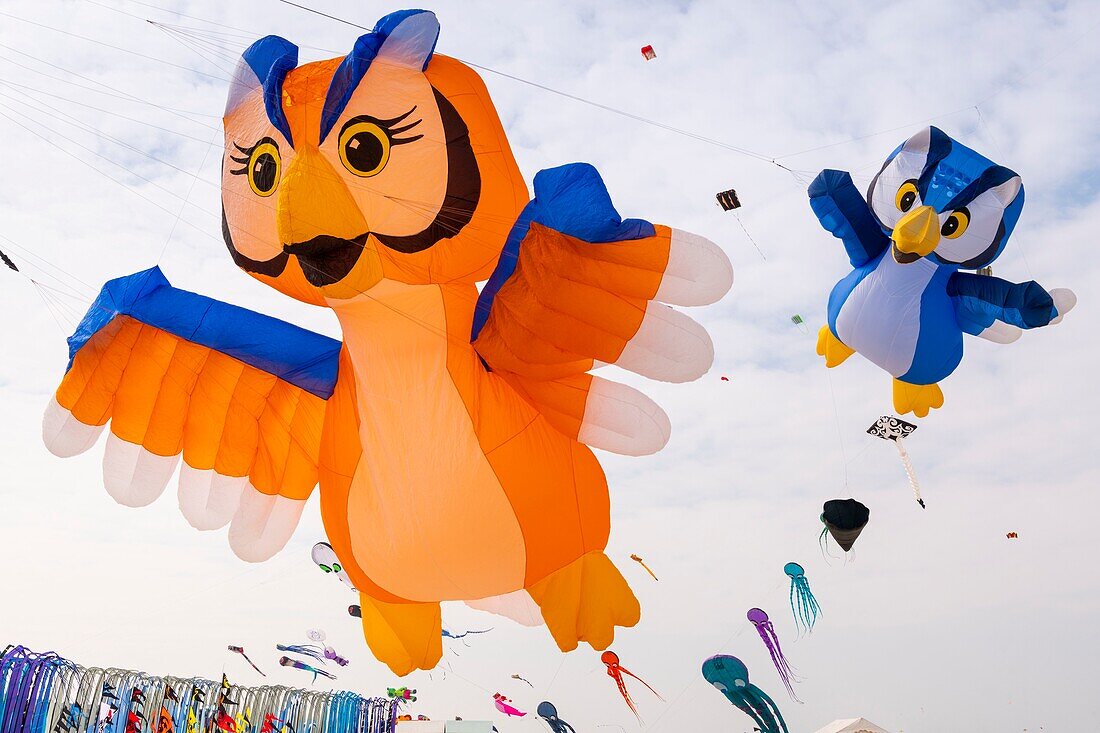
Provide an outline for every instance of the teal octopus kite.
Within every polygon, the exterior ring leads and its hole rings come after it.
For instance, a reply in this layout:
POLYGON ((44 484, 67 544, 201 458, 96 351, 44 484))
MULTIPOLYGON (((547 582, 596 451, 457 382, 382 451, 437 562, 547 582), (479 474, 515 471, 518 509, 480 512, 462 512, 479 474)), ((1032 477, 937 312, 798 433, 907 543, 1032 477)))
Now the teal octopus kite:
POLYGON ((772 699, 764 692, 749 682, 747 667, 738 658, 728 655, 715 655, 705 660, 702 666, 702 676, 727 698, 733 704, 752 718, 762 733, 790 733, 778 708, 772 699))

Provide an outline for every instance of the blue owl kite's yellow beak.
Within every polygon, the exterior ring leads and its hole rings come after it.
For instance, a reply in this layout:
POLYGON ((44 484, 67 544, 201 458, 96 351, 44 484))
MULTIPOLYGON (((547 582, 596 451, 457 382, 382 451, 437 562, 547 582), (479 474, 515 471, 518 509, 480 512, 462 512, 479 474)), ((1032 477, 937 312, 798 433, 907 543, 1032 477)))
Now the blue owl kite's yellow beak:
POLYGON ((925 205, 910 210, 896 224, 891 235, 894 245, 893 254, 896 261, 903 264, 912 262, 933 252, 940 241, 940 224, 938 216, 933 207, 925 205))

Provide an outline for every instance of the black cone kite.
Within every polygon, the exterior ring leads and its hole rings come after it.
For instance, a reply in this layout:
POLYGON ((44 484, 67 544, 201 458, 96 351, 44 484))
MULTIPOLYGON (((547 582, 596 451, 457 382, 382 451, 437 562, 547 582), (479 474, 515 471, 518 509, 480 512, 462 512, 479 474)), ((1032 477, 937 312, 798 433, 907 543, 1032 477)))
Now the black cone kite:
POLYGON ((859 501, 850 498, 829 500, 824 503, 821 518, 827 529, 837 543, 845 552, 849 551, 869 520, 869 509, 859 501))

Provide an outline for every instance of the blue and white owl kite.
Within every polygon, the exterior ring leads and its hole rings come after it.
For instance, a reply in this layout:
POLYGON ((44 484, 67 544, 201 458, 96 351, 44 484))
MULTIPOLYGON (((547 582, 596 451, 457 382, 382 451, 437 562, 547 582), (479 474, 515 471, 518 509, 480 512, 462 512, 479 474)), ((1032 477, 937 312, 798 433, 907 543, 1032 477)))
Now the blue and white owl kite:
POLYGON ((827 367, 835 367, 856 351, 894 376, 893 400, 896 411, 924 416, 944 403, 938 383, 952 373, 963 357, 963 332, 999 343, 1011 343, 1023 330, 1057 323, 1077 302, 1072 290, 1046 290, 1032 280, 1018 285, 986 274, 960 271, 987 267, 1002 253, 1023 207, 1024 193, 1020 176, 957 142, 933 126, 916 133, 888 157, 864 198, 846 171, 823 170, 809 187, 810 205, 824 228, 842 241, 854 269, 834 286, 828 302, 828 324, 820 329, 816 352, 825 357, 827 367))

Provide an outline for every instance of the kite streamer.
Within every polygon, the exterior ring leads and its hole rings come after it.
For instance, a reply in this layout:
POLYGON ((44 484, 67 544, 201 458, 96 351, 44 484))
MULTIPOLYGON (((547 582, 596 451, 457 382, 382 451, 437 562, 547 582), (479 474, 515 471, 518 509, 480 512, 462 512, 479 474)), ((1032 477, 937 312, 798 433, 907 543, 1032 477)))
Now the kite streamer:
POLYGON ((381 698, 365 698, 350 692, 317 692, 281 686, 244 687, 198 678, 158 677, 138 671, 81 667, 53 652, 36 653, 21 646, 8 646, 0 656, 0 733, 122 733, 137 720, 143 733, 203 733, 214 729, 247 733, 253 730, 251 721, 263 721, 259 733, 310 733, 317 730, 344 733, 394 733, 398 711, 398 701, 381 698), (225 706, 233 706, 238 712, 231 717, 225 706))
POLYGON ((796 677, 783 653, 773 625, 766 612, 758 608, 752 608, 747 613, 748 620, 753 624, 768 650, 772 660, 791 698, 797 702, 801 703, 793 691, 792 681, 796 677))
POLYGON ((804 628, 807 633, 811 632, 816 621, 821 612, 819 605, 810 588, 802 566, 794 562, 789 562, 784 567, 784 571, 791 579, 790 602, 796 625, 800 630, 804 628))
POLYGON ((324 670, 312 666, 306 663, 284 656, 279 659, 280 666, 289 667, 313 673, 313 681, 315 684, 318 674, 329 679, 336 680, 336 676, 324 670))
POLYGON ((654 573, 648 566, 641 557, 636 554, 631 554, 630 559, 636 562, 650 574, 656 582, 658 579, 654 573))
POLYGON ((255 663, 249 658, 242 647, 233 645, 229 645, 227 650, 240 654, 249 665, 257 672, 266 677, 265 673, 257 667, 255 663))

